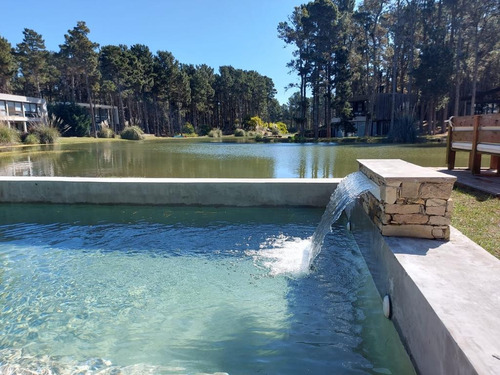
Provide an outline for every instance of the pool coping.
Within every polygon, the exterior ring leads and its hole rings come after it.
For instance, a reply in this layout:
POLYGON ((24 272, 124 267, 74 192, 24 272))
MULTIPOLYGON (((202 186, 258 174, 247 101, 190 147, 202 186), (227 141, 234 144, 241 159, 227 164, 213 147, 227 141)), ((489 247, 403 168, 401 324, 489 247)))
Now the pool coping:
POLYGON ((357 204, 352 215, 352 232, 369 268, 381 297, 388 295, 391 301, 391 317, 416 369, 419 374, 500 374, 500 320, 498 316, 500 309, 500 295, 497 290, 500 283, 500 261, 452 226, 450 241, 382 236, 361 207, 357 204))

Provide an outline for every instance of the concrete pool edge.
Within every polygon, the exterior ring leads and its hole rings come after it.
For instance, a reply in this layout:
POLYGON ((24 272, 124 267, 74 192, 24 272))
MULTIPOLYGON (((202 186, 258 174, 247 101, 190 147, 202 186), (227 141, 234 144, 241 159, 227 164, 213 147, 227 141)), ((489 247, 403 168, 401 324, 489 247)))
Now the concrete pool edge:
POLYGON ((423 374, 500 374, 500 328, 497 317, 500 305, 497 288, 500 283, 500 261, 472 241, 452 226, 450 241, 382 236, 359 203, 354 209, 351 218, 352 233, 364 257, 381 297, 390 296, 392 308, 392 319, 403 343, 418 373, 423 374))
POLYGON ((332 193, 341 179, 337 178, 321 179, 209 179, 187 178, 104 178, 60 177, 12 177, 0 176, 0 203, 48 203, 71 204, 117 204, 140 205, 198 205, 202 206, 265 207, 271 206, 312 207, 325 207, 332 193))

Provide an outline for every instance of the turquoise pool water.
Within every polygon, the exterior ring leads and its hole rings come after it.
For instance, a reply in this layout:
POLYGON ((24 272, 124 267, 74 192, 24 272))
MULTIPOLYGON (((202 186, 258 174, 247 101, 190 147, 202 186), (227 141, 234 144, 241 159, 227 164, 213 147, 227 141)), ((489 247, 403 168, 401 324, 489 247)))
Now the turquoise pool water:
POLYGON ((383 317, 380 298, 355 243, 342 222, 335 225, 315 263, 312 272, 297 273, 296 263, 321 217, 322 209, 261 209, 14 205, 0 205, 0 372, 25 369, 41 373, 66 373, 199 374, 203 373, 256 374, 415 374, 391 323, 383 317))

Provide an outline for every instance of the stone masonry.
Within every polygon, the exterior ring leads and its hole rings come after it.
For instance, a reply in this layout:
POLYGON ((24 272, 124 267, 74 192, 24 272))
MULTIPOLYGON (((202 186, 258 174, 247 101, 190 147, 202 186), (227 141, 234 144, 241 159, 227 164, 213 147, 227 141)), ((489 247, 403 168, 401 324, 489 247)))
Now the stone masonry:
POLYGON ((380 192, 379 199, 371 193, 365 194, 362 198, 364 210, 371 218, 384 236, 414 237, 431 239, 449 240, 450 234, 450 221, 453 208, 453 203, 450 197, 456 177, 451 176, 409 163, 399 159, 363 159, 358 161, 362 172, 379 186, 380 192))

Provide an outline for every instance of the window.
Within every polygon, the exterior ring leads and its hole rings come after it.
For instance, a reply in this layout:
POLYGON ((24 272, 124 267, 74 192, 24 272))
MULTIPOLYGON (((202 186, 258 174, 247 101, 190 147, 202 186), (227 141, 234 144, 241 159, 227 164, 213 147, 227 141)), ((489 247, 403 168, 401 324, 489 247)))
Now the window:
POLYGON ((39 115, 38 111, 37 104, 31 103, 24 103, 25 116, 28 117, 36 117, 39 115))
POLYGON ((6 102, 4 100, 0 100, 0 116, 5 116, 7 115, 6 108, 6 102))
POLYGON ((22 103, 18 102, 15 102, 15 115, 20 116, 24 115, 23 114, 22 107, 22 103))
POLYGON ((13 102, 9 101, 7 102, 8 112, 9 116, 21 116, 23 115, 22 110, 22 104, 19 102, 13 102))
POLYGON ((11 116, 15 115, 15 106, 14 102, 9 102, 11 101, 7 102, 8 115, 9 114, 11 116))

